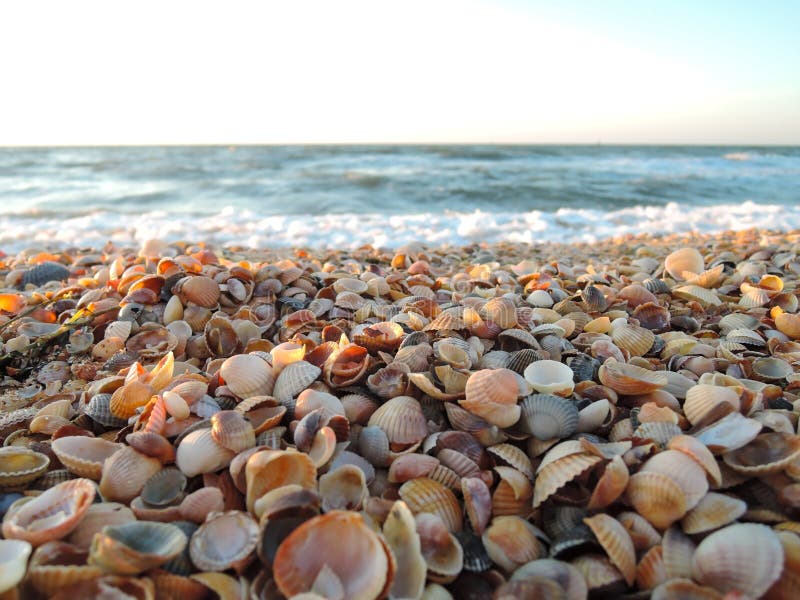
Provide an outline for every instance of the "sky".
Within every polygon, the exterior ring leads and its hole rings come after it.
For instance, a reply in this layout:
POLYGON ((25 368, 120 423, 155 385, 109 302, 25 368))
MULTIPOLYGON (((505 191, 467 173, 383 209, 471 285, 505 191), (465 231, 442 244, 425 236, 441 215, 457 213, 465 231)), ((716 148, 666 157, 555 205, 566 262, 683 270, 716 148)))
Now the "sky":
POLYGON ((796 31, 800 18, 798 0, 727 1, 707 0, 631 1, 508 0, 302 1, 75 1, 0 2, 0 145, 248 144, 317 143, 517 143, 800 144, 800 47, 796 31))

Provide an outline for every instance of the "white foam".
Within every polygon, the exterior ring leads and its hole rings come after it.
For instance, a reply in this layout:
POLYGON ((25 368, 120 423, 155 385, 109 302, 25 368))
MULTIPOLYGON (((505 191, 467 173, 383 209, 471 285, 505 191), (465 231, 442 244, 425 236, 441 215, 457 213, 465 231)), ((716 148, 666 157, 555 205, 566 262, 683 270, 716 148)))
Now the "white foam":
POLYGON ((366 244, 392 248, 417 239, 433 246, 506 241, 532 243, 539 241, 586 242, 627 234, 652 234, 692 232, 708 233, 753 228, 787 230, 800 228, 800 208, 746 203, 700 207, 672 203, 662 206, 639 206, 612 211, 562 208, 553 213, 534 211, 522 213, 454 212, 403 215, 355 214, 313 216, 261 216, 253 212, 224 207, 217 215, 205 216, 170 214, 162 210, 135 215, 123 215, 102 211, 74 217, 58 217, 51 214, 26 215, 14 214, 0 215, 0 249, 10 254, 32 247, 54 248, 67 246, 100 247, 108 241, 121 245, 135 246, 148 239, 203 241, 222 246, 275 247, 296 246, 353 248, 366 244))

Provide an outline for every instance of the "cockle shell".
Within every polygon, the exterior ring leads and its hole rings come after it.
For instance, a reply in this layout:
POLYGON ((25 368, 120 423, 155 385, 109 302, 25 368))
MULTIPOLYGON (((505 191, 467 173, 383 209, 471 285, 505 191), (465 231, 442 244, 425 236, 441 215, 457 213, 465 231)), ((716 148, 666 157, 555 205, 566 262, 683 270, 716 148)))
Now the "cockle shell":
POLYGON ((783 470, 800 456, 800 437, 794 434, 774 432, 759 435, 745 446, 728 452, 723 455, 724 462, 735 471, 752 476, 761 476, 773 474, 783 470))
POLYGON ((574 376, 572 369, 563 363, 551 360, 541 360, 530 363, 524 370, 524 377, 536 391, 545 394, 553 394, 566 397, 570 395, 574 388, 573 376, 574 376))
POLYGON ((2 532, 5 538, 24 540, 34 546, 65 537, 76 527, 88 509, 95 497, 95 484, 89 480, 81 478, 59 484, 47 490, 12 513, 6 515, 2 524, 2 532))
POLYGON ((111 442, 101 438, 95 438, 83 436, 65 436, 52 441, 51 448, 64 466, 71 472, 79 476, 99 481, 102 475, 102 470, 105 460, 121 449, 124 445, 111 442))
POLYGON ((253 427, 250 422, 243 417, 240 412, 229 410, 215 413, 211 418, 211 433, 212 437, 219 445, 232 452, 237 453, 252 447, 255 445, 255 433, 253 427))
POLYGON ((216 441, 211 428, 203 428, 191 432, 182 439, 177 448, 175 462, 177 467, 189 478, 199 474, 217 471, 228 465, 236 454, 216 441))
POLYGON ((687 279, 686 273, 691 275, 701 273, 704 269, 705 263, 703 257, 696 249, 689 247, 684 247, 669 254, 666 258, 664 264, 665 269, 674 280, 682 280, 687 279))
POLYGON ((105 460, 102 469, 102 475, 99 485, 100 492, 105 500, 127 503, 140 494, 141 491, 148 479, 162 468, 162 463, 158 459, 144 455, 127 445, 105 460))
POLYGON ((88 550, 94 535, 107 525, 117 525, 137 520, 135 516, 128 507, 118 503, 110 502, 92 503, 74 530, 69 535, 66 541, 82 549, 88 550))
POLYGON ((417 400, 409 396, 397 396, 382 404, 370 417, 367 425, 378 427, 385 432, 390 444, 398 449, 402 449, 419 443, 428 434, 427 423, 421 407, 417 400))
POLYGON ((516 516, 500 516, 494 518, 481 537, 487 552, 494 563, 495 563, 507 572, 512 573, 522 565, 536 559, 544 557, 546 553, 544 544, 538 538, 536 529, 524 519, 516 516))
POLYGON ((47 470, 51 460, 44 454, 25 448, 10 446, 0 448, 0 489, 13 489, 23 486, 37 479, 47 470))
POLYGON ((333 510, 359 510, 365 500, 369 495, 364 471, 356 465, 345 464, 320 476, 318 484, 319 495, 322 499, 322 507, 324 512, 329 512, 333 510))
POLYGON ((192 536, 189 545, 191 560, 197 568, 203 571, 223 571, 231 568, 237 571, 242 571, 252 557, 258 540, 259 531, 257 523, 249 514, 241 511, 228 511, 228 512, 210 514, 206 520, 192 536))
POLYGON ((295 397, 317 379, 322 372, 320 368, 304 360, 300 360, 287 365, 282 369, 275 382, 272 394, 279 402, 285 403, 295 397))
POLYGON ((308 592, 312 589, 321 571, 328 568, 339 581, 346 598, 376 599, 391 587, 394 575, 392 561, 379 536, 366 525, 359 513, 335 511, 311 519, 298 527, 282 542, 275 557, 273 568, 275 581, 281 593, 288 597, 308 592))
POLYGON ((568 437, 576 430, 579 420, 579 413, 577 407, 569 400, 551 394, 541 393, 526 397, 521 404, 522 417, 520 419, 520 426, 522 430, 531 434, 539 440, 560 439, 568 437))
POLYGON ((631 395, 651 392, 667 385, 668 381, 663 373, 648 370, 634 365, 608 360, 599 368, 598 377, 602 383, 619 393, 631 395))
POLYGON ((714 492, 708 492, 699 503, 684 516, 681 522, 682 530, 688 534, 696 534, 716 529, 731 523, 743 515, 747 509, 747 504, 738 498, 714 492))
POLYGON ((425 586, 427 567, 422 552, 420 537, 416 530, 416 525, 413 515, 405 503, 397 500, 393 505, 382 527, 382 533, 397 562, 395 577, 390 590, 391 597, 404 598, 410 598, 421 597, 425 586))
POLYGON ((10 590, 14 589, 25 576, 29 557, 32 551, 32 547, 30 543, 24 540, 8 539, 0 540, 0 594, 4 594, 10 590))
MULTIPOLYGON (((260 451, 250 456, 245 467, 246 485, 246 497, 248 511, 254 512, 256 501, 269 491, 290 484, 297 484, 308 489, 315 489, 317 484, 316 480, 317 470, 308 455, 292 450, 260 451)), ((256 511, 256 517, 261 515, 256 511)))
POLYGON ((178 555, 188 543, 184 533, 176 526, 169 524, 144 521, 135 521, 125 524, 105 527, 94 537, 90 551, 89 564, 99 566, 104 572, 127 575, 134 575, 161 565, 178 555))
POLYGON ((761 597, 780 576, 783 568, 783 547, 777 534, 766 526, 750 523, 731 525, 711 534, 700 543, 692 558, 692 576, 697 581, 726 593, 736 591, 752 598, 761 597))
POLYGON ((535 509, 567 483, 575 478, 601 461, 600 457, 582 453, 569 455, 554 461, 542 468, 537 477, 534 488, 533 507, 535 509))
POLYGON ((459 403, 462 407, 492 424, 502 428, 511 426, 518 421, 521 411, 516 400, 525 392, 520 383, 518 375, 509 369, 480 370, 472 374, 467 381, 465 392, 466 398, 459 403))
POLYGON ((680 486, 683 491, 686 508, 688 510, 694 507, 707 492, 709 487, 705 472, 701 466, 686 454, 675 450, 666 450, 657 454, 646 461, 637 474, 658 473, 665 475, 680 486))
POLYGON ((636 558, 634 546, 629 534, 623 525, 611 516, 601 513, 590 518, 586 518, 582 521, 591 529, 615 566, 620 570, 629 586, 633 585, 636 578, 636 558))
POLYGON ((456 498, 452 491, 440 483, 428 478, 423 477, 408 481, 401 486, 398 493, 401 499, 406 503, 413 513, 429 512, 439 516, 451 532, 462 531, 462 511, 460 503, 456 498))
POLYGON ((683 491, 680 486, 669 477, 656 472, 637 473, 630 477, 626 493, 628 500, 638 513, 642 515, 657 528, 664 529, 684 516, 687 512, 686 501, 683 491))

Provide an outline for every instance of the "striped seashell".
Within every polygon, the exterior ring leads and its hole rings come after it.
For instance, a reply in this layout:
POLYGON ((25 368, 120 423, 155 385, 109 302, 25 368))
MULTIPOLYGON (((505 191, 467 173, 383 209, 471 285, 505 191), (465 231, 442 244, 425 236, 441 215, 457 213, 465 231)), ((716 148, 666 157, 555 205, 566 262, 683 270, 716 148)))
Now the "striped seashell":
POLYGON ((139 495, 147 480, 162 468, 162 464, 158 459, 147 456, 128 446, 115 452, 104 461, 99 487, 100 492, 105 500, 109 501, 128 502, 139 495))
POLYGON ((650 590, 662 584, 668 579, 664 565, 662 548, 659 544, 649 549, 641 558, 636 568, 636 584, 639 589, 644 590, 650 590))
POLYGON ((495 298, 491 298, 479 311, 480 316, 487 321, 495 323, 503 329, 509 329, 517 326, 517 311, 513 300, 505 296, 495 298))
POLYGON ((391 446, 406 447, 420 443, 428 433, 427 423, 421 407, 417 400, 409 396, 399 396, 389 400, 378 408, 369 419, 368 425, 378 427, 385 432, 391 446))
POLYGON ((291 363, 282 369, 275 382, 272 394, 278 401, 283 403, 288 401, 295 397, 317 379, 322 372, 320 368, 302 360, 291 363))
POLYGON ((526 563, 545 557, 546 550, 544 545, 538 536, 538 530, 532 525, 520 517, 514 516, 499 516, 492 519, 491 523, 481 536, 484 546, 492 561, 508 573, 512 573, 526 563))
POLYGON ((746 309, 757 308, 767 305, 770 301, 770 295, 766 290, 756 287, 749 287, 745 292, 744 289, 739 302, 739 306, 746 309))
POLYGON ((224 510, 224 500, 222 491, 216 487, 203 487, 185 496, 181 502, 179 508, 179 512, 182 519, 196 523, 200 523, 204 522, 209 514, 224 510))
POLYGON ((39 477, 46 472, 50 464, 50 460, 47 455, 22 447, 9 446, 0 448, 0 489, 7 490, 22 488, 39 477))
POLYGON ((219 374, 229 389, 238 396, 245 399, 254 396, 271 395, 275 381, 271 366, 264 360, 255 354, 241 354, 230 357, 223 362, 219 370, 219 374))
POLYGON ((632 356, 642 356, 648 353, 652 347, 656 336, 647 328, 626 324, 612 328, 611 336, 614 343, 621 349, 626 351, 632 356))
POLYGON ((731 523, 743 515, 747 509, 747 505, 744 501, 727 495, 714 492, 708 492, 699 503, 684 516, 681 522, 682 530, 688 534, 704 533, 722 527, 731 523))
POLYGON ((207 519, 192 536, 189 545, 191 560, 198 569, 209 572, 233 569, 238 572, 248 565, 258 542, 259 527, 253 518, 247 513, 235 510, 210 515, 207 519))
POLYGON ((680 434, 670 438, 667 448, 685 453, 704 469, 713 484, 720 485, 722 479, 720 468, 713 455, 706 446, 694 437, 680 434))
POLYGON ((693 435, 715 455, 743 447, 754 439, 761 430, 763 424, 753 419, 746 418, 737 412, 733 412, 693 434, 693 435))
POLYGON ((579 454, 572 454, 551 462, 539 471, 534 487, 533 509, 535 509, 566 484, 600 462, 602 458, 584 453, 579 454))
POLYGON ((162 565, 181 553, 187 543, 186 535, 177 527, 171 524, 142 521, 136 521, 120 525, 108 526, 95 536, 90 551, 89 564, 99 566, 104 572, 126 575, 134 575, 162 565))
POLYGON ((236 453, 218 443, 215 439, 210 428, 203 428, 191 432, 178 442, 175 461, 177 467, 189 478, 199 474, 215 472, 229 464, 236 453))
POLYGON ((617 520, 619 520, 627 530, 633 542, 637 552, 643 552, 661 543, 662 537, 650 523, 650 522, 636 512, 624 511, 617 515, 617 520))
POLYGON ((396 350, 402 342, 405 333, 402 327, 396 323, 385 321, 369 325, 352 332, 352 338, 354 342, 372 352, 384 351, 388 352, 396 350))
POLYGON ((103 465, 106 459, 122 448, 123 445, 107 441, 101 438, 95 438, 83 436, 68 436, 54 440, 51 445, 52 450, 66 468, 71 472, 80 477, 85 477, 97 481, 101 479, 103 465))
POLYGON ((39 264, 26 271, 23 276, 21 282, 23 286, 32 285, 39 287, 51 281, 65 281, 71 274, 70 269, 59 263, 51 261, 47 261, 39 264))
POLYGON ((648 278, 643 281, 644 287, 649 291, 654 294, 666 294, 670 292, 670 286, 663 279, 653 278, 648 278))
MULTIPOLYGON (((254 453, 248 460, 245 469, 248 511, 252 513, 254 509, 256 501, 269 491, 288 484, 296 484, 308 489, 315 489, 317 470, 309 456, 293 450, 274 450, 254 453)), ((255 515, 260 518, 260 513, 255 515)))
POLYGON ((492 495, 492 516, 501 516, 516 515, 524 518, 528 516, 531 511, 531 501, 533 490, 529 479, 522 473, 511 467, 500 466, 493 468, 501 479, 492 495))
POLYGON ((610 597, 618 597, 624 591, 626 584, 623 576, 607 557, 599 554, 586 554, 577 557, 571 561, 572 565, 579 570, 586 581, 590 596, 601 595, 606 595, 610 597))
POLYGON ((492 515, 492 499, 490 491, 485 482, 478 477, 465 477, 461 479, 461 489, 464 500, 464 507, 473 529, 480 536, 485 530, 492 515))
POLYGON ((620 570, 629 586, 633 585, 636 578, 636 556, 634 546, 629 534, 623 525, 611 516, 604 514, 600 514, 582 520, 590 528, 614 565, 620 570))
POLYGON ((749 329, 740 328, 729 331, 726 337, 726 341, 742 344, 748 347, 758 348, 762 348, 766 346, 765 340, 757 333, 749 329))
POLYGON ((580 296, 588 311, 593 313, 604 312, 608 307, 608 303, 603 293, 600 288, 592 284, 589 284, 581 291, 580 296))
POLYGON ((579 420, 579 413, 575 404, 568 400, 549 394, 535 394, 525 398, 521 404, 521 411, 520 426, 522 430, 533 435, 538 440, 562 439, 568 437, 576 430, 579 420))
POLYGON ((487 448, 488 452, 507 464, 521 472, 532 481, 534 477, 533 467, 530 459, 524 451, 517 447, 510 444, 502 443, 487 448))
POLYGON ((388 481, 394 483, 401 483, 419 477, 425 477, 440 463, 438 458, 432 456, 420 454, 406 454, 399 457, 393 461, 389 468, 388 477, 388 481))
POLYGON ((760 323, 758 319, 746 313, 731 313, 721 318, 718 324, 719 329, 721 334, 727 336, 731 331, 739 329, 755 329, 760 323))
POLYGON ((452 491, 442 484, 426 477, 423 477, 408 481, 401 486, 398 492, 400 497, 414 514, 425 513, 432 513, 440 517, 449 531, 454 532, 461 531, 463 518, 461 506, 452 491))
POLYGON ((601 382, 618 393, 630 395, 648 393, 665 386, 668 382, 666 375, 662 372, 651 371, 634 365, 608 360, 599 368, 598 375, 601 382))
POLYGON ((702 306, 721 306, 723 302, 717 293, 711 290, 695 285, 685 285, 672 289, 672 294, 677 297, 687 300, 699 302, 702 306))
POLYGON ((733 388, 714 385, 698 384, 689 389, 686 393, 686 399, 683 406, 684 413, 692 425, 706 424, 708 418, 719 418, 730 412, 734 412, 740 409, 739 395, 733 388))
POLYGON ((518 421, 521 411, 516 402, 519 397, 524 391, 519 375, 508 369, 475 371, 468 379, 465 390, 465 400, 459 401, 460 405, 471 413, 480 417, 498 427, 509 427, 518 421))
POLYGON ((109 402, 109 408, 113 416, 122 419, 128 419, 136 414, 136 409, 145 405, 151 398, 153 391, 150 385, 136 381, 132 381, 114 391, 109 402))
POLYGON ((401 501, 396 501, 392 506, 382 528, 383 535, 397 562, 397 571, 390 592, 391 597, 404 598, 410 598, 421 597, 425 587, 427 568, 422 552, 420 537, 417 533, 415 520, 407 506, 401 501))
POLYGON ((683 517, 687 513, 686 500, 682 487, 668 476, 657 472, 640 473, 631 476, 626 492, 627 501, 645 518, 654 526, 659 529, 664 529, 683 517))
POLYGON ((781 472, 800 457, 800 437, 792 433, 772 432, 760 434, 746 445, 723 454, 723 460, 733 471, 752 476, 761 477, 781 472))
POLYGON ((624 460, 618 455, 613 458, 611 462, 607 465, 602 475, 595 486, 587 507, 591 511, 596 511, 605 508, 613 503, 622 496, 629 482, 629 472, 624 460))
POLYGON ((776 316, 774 320, 776 329, 793 340, 800 340, 800 313, 782 312, 776 316))
POLYGON ((217 306, 220 296, 220 289, 219 285, 215 280, 204 276, 199 275, 184 277, 173 286, 172 291, 181 301, 184 306, 190 303, 205 308, 213 308, 217 306))
POLYGON ((706 288, 713 288, 718 286, 721 282, 723 278, 724 268, 724 264, 720 264, 711 268, 695 274, 687 271, 683 273, 687 284, 691 284, 706 288))
POLYGON ((703 468, 687 455, 675 450, 666 450, 653 456, 640 468, 639 473, 659 473, 669 477, 680 486, 683 491, 687 510, 694 508, 707 492, 709 487, 703 468))

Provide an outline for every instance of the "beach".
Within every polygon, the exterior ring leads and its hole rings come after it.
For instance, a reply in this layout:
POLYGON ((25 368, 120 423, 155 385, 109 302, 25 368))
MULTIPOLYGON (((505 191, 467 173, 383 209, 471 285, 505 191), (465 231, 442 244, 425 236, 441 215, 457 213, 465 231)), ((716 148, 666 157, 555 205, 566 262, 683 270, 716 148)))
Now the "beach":
POLYGON ((359 245, 302 247, 149 239, 125 246, 117 243, 13 246, 0 256, 0 510, 3 514, 0 589, 6 597, 76 598, 105 593, 141 598, 380 598, 660 597, 687 594, 792 597, 800 504, 800 319, 797 282, 800 277, 800 230, 786 228, 658 235, 631 233, 582 242, 359 245))

